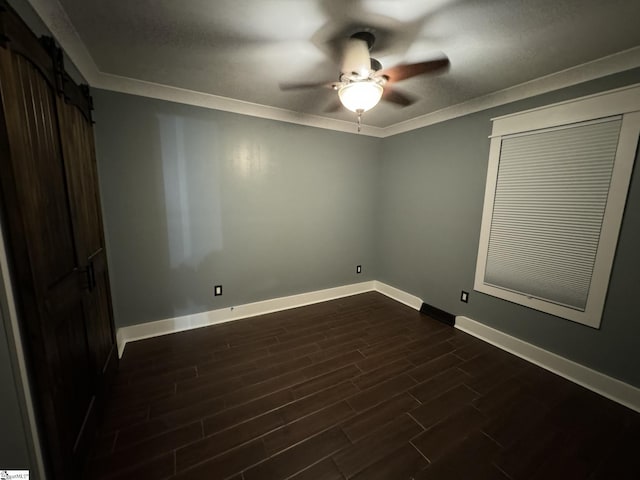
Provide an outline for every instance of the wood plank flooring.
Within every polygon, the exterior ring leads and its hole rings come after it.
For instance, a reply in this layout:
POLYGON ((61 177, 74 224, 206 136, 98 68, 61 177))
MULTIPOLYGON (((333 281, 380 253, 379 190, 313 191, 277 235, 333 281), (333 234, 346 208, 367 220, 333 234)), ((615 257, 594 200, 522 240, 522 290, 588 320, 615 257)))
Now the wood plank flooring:
POLYGON ((374 292, 301 308, 127 344, 116 384, 87 468, 86 479, 330 480, 421 479, 640 479, 640 415, 628 409, 374 292))

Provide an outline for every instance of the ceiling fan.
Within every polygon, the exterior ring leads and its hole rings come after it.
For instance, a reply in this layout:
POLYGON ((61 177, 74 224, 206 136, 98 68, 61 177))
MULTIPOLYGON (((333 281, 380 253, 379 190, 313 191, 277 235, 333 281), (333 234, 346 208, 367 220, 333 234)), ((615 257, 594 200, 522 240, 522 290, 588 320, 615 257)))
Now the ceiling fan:
POLYGON ((338 92, 339 102, 330 111, 337 109, 341 105, 358 114, 358 131, 360 131, 362 114, 376 106, 381 99, 404 107, 412 104, 417 100, 392 88, 393 84, 412 77, 425 74, 445 71, 450 65, 449 59, 443 55, 438 58, 422 62, 407 64, 401 64, 384 69, 379 61, 371 57, 369 53, 375 42, 375 35, 369 31, 360 31, 350 36, 344 43, 342 54, 341 70, 338 81, 332 82, 288 84, 279 84, 282 91, 307 88, 329 88, 338 92))

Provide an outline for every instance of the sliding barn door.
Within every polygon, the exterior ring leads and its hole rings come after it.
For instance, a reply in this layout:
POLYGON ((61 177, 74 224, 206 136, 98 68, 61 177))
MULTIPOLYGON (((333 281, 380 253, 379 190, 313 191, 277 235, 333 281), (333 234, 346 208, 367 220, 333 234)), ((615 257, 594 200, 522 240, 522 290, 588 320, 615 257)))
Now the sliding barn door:
POLYGON ((7 137, 11 139, 3 141, 2 178, 5 214, 9 224, 10 244, 19 285, 21 313, 28 327, 30 343, 29 349, 34 358, 38 397, 41 401, 43 422, 47 423, 49 458, 61 476, 70 469, 83 443, 84 426, 93 422, 93 359, 90 355, 85 326, 86 314, 83 296, 87 276, 79 262, 73 232, 73 225, 67 197, 65 170, 59 141, 54 88, 38 66, 25 57, 5 49, 0 49, 0 83, 7 137), (68 459, 71 465, 56 465, 61 459, 68 459))
POLYGON ((117 364, 97 181, 89 98, 63 73, 60 52, 38 40, 6 4, 0 0, 0 216, 5 232, 17 306, 39 418, 39 425, 50 477, 57 479, 80 478, 86 457, 86 450, 95 432, 98 412, 117 364))
POLYGON ((74 232, 77 248, 78 262, 86 272, 86 281, 85 304, 88 314, 88 340, 96 369, 98 388, 102 389, 114 373, 117 359, 117 352, 111 320, 112 316, 108 274, 99 195, 93 131, 90 113, 90 99, 86 93, 67 79, 64 80, 64 99, 58 102, 57 107, 60 130, 66 132, 62 138, 62 150, 64 155, 71 211, 74 225, 74 232))

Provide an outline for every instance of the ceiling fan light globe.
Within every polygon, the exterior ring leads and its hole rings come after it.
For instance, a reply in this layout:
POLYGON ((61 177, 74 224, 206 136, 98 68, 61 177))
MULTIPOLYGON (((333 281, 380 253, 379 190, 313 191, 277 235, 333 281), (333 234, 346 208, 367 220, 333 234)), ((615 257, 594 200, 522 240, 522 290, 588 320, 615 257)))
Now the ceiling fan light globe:
POLYGON ((383 91, 383 87, 374 82, 368 81, 354 82, 341 87, 338 93, 341 103, 348 109, 357 113, 365 112, 377 105, 381 98, 383 91))

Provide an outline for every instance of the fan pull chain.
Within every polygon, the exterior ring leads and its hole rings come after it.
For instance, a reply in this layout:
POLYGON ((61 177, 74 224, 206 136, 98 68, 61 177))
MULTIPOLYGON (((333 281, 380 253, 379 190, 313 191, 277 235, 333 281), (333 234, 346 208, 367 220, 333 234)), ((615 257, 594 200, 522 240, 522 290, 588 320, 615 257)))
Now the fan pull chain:
POLYGON ((358 111, 357 109, 357 132, 359 133, 361 132, 362 120, 361 122, 363 110, 359 109, 358 111))

